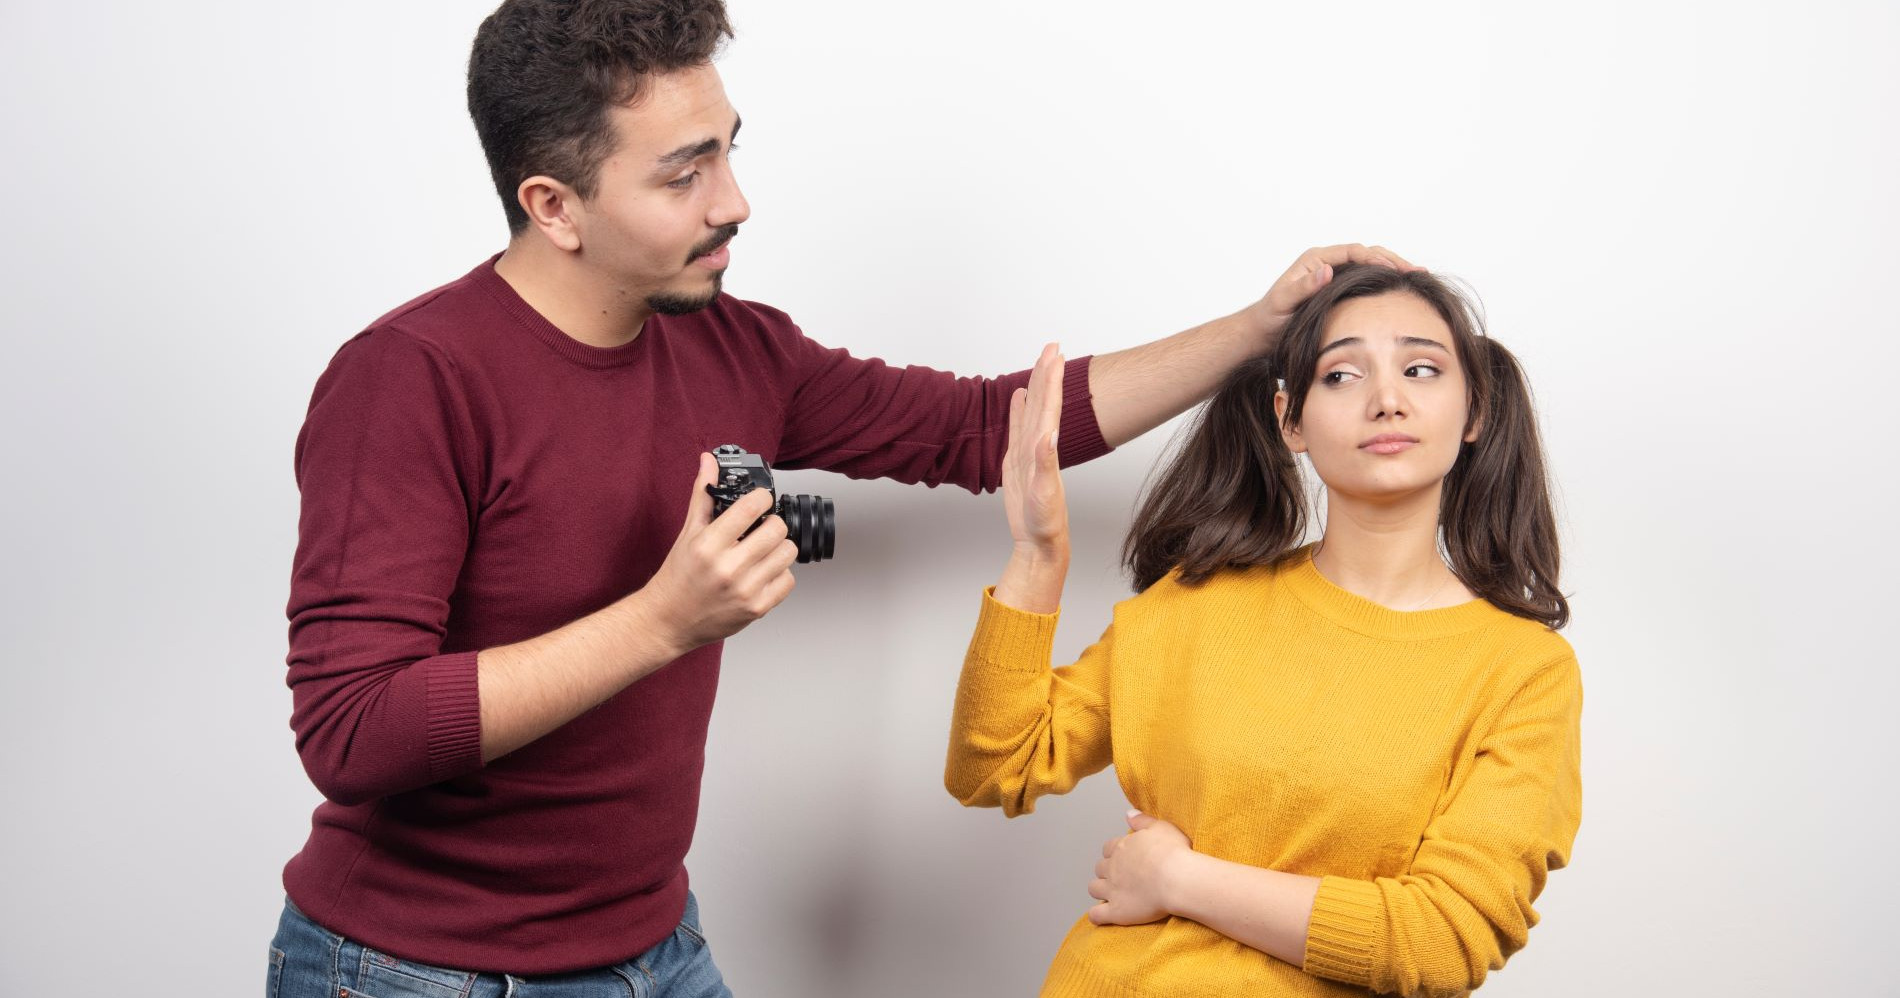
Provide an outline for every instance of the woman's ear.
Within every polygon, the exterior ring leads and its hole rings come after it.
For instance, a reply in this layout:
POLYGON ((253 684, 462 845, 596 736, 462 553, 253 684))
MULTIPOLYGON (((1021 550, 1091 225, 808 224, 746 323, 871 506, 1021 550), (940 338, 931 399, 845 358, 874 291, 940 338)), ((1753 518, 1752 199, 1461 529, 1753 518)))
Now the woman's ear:
POLYGON ((1306 452, 1302 434, 1297 428, 1289 427, 1286 422, 1286 414, 1290 405, 1290 397, 1285 390, 1277 390, 1274 397, 1275 422, 1278 427, 1287 446, 1292 453, 1298 454, 1306 452))
MULTIPOLYGON (((1473 411, 1468 412, 1468 427, 1462 438, 1463 442, 1468 444, 1476 442, 1481 434, 1484 426, 1487 403, 1484 398, 1472 398, 1470 370, 1468 368, 1465 375, 1468 404, 1473 411)), ((1492 341, 1485 337, 1474 337, 1472 344, 1472 366, 1483 365, 1490 368, 1491 349, 1492 341)), ((1493 385, 1492 391, 1497 391, 1497 386, 1493 385)))

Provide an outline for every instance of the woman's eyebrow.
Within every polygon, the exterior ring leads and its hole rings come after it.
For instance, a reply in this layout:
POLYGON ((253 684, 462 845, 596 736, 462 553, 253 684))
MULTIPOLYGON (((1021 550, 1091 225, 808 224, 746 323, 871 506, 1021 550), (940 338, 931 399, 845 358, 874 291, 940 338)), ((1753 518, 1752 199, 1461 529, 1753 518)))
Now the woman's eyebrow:
POLYGON ((1345 337, 1328 344, 1319 351, 1318 357, 1323 357, 1329 352, 1335 349, 1343 347, 1360 345, 1364 341, 1358 337, 1345 337))
MULTIPOLYGON (((1450 354, 1450 349, 1440 342, 1425 337, 1409 336, 1401 336, 1398 340, 1401 346, 1414 347, 1434 348, 1450 354)), ((1364 342, 1362 338, 1354 336, 1344 337, 1329 344, 1322 348, 1317 356, 1322 358, 1329 352, 1337 348, 1360 345, 1364 342)))

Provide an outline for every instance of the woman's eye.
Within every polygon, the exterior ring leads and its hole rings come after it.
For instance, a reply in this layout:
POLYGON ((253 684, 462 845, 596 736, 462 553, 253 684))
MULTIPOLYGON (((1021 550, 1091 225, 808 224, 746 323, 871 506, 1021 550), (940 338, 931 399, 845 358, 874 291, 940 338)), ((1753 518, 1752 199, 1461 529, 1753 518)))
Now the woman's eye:
POLYGON ((1406 377, 1415 378, 1434 377, 1441 373, 1435 365, 1422 363, 1408 366, 1404 372, 1406 377))
POLYGON ((1337 386, 1346 382, 1351 376, 1351 372, 1340 370, 1324 373, 1319 380, 1325 386, 1337 386))

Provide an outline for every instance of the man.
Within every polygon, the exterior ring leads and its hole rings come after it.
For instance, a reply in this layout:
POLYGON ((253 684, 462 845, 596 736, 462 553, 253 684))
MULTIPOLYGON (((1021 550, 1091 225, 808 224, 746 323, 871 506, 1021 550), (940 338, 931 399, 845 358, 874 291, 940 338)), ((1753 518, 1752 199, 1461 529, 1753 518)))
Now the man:
MULTIPOLYGON (((727 160, 740 122, 710 61, 729 29, 720 0, 509 0, 480 27, 469 67, 469 104, 512 230, 505 253, 380 319, 341 349, 317 384, 296 454, 303 509, 290 599, 292 724, 306 769, 324 797, 305 848, 285 868, 288 904, 273 948, 272 985, 283 996, 412 994, 423 980, 464 995, 532 986, 551 996, 616 980, 637 993, 728 994, 702 943, 682 861, 691 839, 721 643, 788 595, 795 550, 778 519, 760 490, 712 517, 713 446, 737 442, 777 465, 993 490, 1006 437, 1008 401, 1027 373, 989 380, 892 367, 815 345, 779 311, 720 294, 733 237, 750 213, 727 160)), ((1346 258, 1398 261, 1375 247, 1309 252, 1259 303, 1147 347, 1067 363, 1060 442, 1065 463, 1087 460, 1171 417, 1206 394, 1230 366, 1265 347, 1290 309, 1346 258)))

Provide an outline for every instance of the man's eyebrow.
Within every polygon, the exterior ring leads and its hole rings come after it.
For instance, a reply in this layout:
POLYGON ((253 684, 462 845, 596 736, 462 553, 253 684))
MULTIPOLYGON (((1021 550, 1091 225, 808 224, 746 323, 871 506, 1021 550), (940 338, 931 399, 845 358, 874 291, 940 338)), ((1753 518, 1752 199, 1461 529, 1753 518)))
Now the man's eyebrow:
POLYGON ((682 146, 660 157, 656 162, 656 173, 666 173, 677 169, 717 150, 721 144, 719 140, 710 138, 694 144, 682 146))
MULTIPOLYGON (((696 143, 682 146, 660 157, 656 162, 655 173, 662 174, 670 172, 718 150, 721 145, 719 140, 710 138, 696 143)), ((730 144, 737 134, 742 123, 735 115, 735 122, 726 144, 730 144)))

